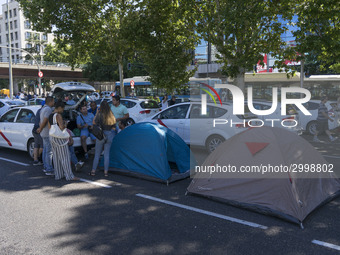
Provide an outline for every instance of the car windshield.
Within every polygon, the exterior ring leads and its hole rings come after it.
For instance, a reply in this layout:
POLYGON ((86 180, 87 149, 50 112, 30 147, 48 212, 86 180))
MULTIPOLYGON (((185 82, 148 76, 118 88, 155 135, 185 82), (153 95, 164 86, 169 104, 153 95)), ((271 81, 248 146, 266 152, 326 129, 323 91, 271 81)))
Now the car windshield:
POLYGON ((147 100, 149 101, 144 101, 140 103, 140 106, 144 109, 155 108, 159 108, 159 106, 157 102, 152 100, 147 100))

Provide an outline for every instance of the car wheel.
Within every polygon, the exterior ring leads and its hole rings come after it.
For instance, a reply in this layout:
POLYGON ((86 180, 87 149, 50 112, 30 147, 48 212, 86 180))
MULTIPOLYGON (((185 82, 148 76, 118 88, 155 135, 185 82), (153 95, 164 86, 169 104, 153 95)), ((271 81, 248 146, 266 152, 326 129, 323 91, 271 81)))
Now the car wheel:
POLYGON ((208 138, 206 142, 206 148, 209 153, 213 152, 219 145, 225 141, 225 138, 219 135, 213 135, 209 137, 208 138))
POLYGON ((27 151, 32 159, 33 158, 34 158, 33 152, 34 150, 34 140, 32 137, 28 142, 27 147, 27 151))
POLYGON ((316 131, 317 121, 312 121, 308 123, 306 129, 309 134, 314 135, 316 131))
POLYGON ((135 122, 132 118, 128 118, 127 121, 127 126, 131 126, 131 125, 135 124, 135 122))

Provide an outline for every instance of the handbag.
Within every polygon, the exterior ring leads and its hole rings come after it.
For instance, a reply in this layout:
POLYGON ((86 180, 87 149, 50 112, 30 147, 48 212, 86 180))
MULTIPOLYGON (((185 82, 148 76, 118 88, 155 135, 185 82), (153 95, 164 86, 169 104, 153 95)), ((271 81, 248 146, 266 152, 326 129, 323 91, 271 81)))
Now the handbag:
POLYGON ((57 113, 56 112, 53 116, 53 123, 49 131, 49 135, 56 138, 63 139, 69 139, 70 136, 66 128, 62 131, 59 127, 57 123, 56 118, 57 113))
POLYGON ((89 127, 89 132, 90 132, 99 140, 105 139, 104 138, 104 134, 102 128, 98 125, 92 125, 92 127, 89 127))

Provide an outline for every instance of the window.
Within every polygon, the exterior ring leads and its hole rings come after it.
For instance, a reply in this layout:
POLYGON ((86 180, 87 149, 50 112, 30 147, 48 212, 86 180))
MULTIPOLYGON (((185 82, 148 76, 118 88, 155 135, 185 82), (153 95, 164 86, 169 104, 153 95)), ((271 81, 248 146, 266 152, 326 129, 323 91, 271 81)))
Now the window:
POLYGON ((35 33, 34 36, 34 40, 40 40, 40 34, 39 33, 35 33))
POLYGON ((17 15, 17 9, 15 7, 13 10, 14 17, 18 16, 17 15))
POLYGON ((9 40, 9 37, 7 33, 6 35, 6 42, 10 41, 9 40))
POLYGON ((12 110, 8 112, 1 117, 0 122, 14 122, 16 116, 19 110, 20 109, 15 109, 13 110, 12 110))
POLYGON ((20 57, 17 53, 16 58, 18 60, 20 60, 20 57))
POLYGON ((159 108, 159 106, 157 102, 152 100, 148 101, 144 101, 140 103, 140 105, 143 109, 150 108, 159 108))
POLYGON ((28 49, 32 48, 32 44, 31 43, 27 43, 26 46, 27 50, 28 49))
POLYGON ((0 56, 2 56, 2 49, 0 47, 0 56))
POLYGON ((10 25, 10 29, 13 30, 13 22, 11 20, 10 25))
POLYGON ((7 32, 8 30, 8 23, 5 23, 5 28, 7 32))
POLYGON ((30 39, 31 37, 31 32, 26 32, 25 35, 25 39, 30 39))
MULTIPOLYGON (((137 104, 134 102, 132 102, 128 100, 121 100, 121 104, 128 108, 131 108, 135 106, 137 104)), ((111 103, 112 105, 112 102, 111 103)))
POLYGON ((39 54, 40 52, 40 45, 38 43, 36 46, 36 50, 39 54))
POLYGON ((0 45, 2 43, 1 36, 0 37, 0 45))
POLYGON ((164 111, 160 114, 158 115, 160 119, 185 119, 189 106, 189 104, 184 104, 186 105, 181 105, 173 107, 170 108, 164 111))
POLYGON ((17 24, 17 20, 14 20, 14 28, 16 29, 18 27, 17 24))
POLYGON ((26 29, 30 29, 31 27, 29 20, 26 20, 24 23, 24 28, 26 29))
POLYGON ((11 37, 12 42, 14 39, 13 33, 11 33, 10 35, 11 37))
POLYGON ((15 40, 18 40, 18 32, 15 32, 15 40))
POLYGON ((1 109, 4 105, 5 107, 5 104, 1 102, 0 103, 0 107, 1 109))
MULTIPOLYGON (((19 48, 19 44, 17 42, 15 45, 16 48, 19 48)), ((18 49, 15 51, 20 51, 18 49)))
POLYGON ((9 12, 5 11, 5 19, 8 19, 8 13, 9 12))
POLYGON ((12 10, 9 10, 9 15, 11 19, 12 17, 12 10))
POLYGON ((16 122, 19 123, 34 123, 35 117, 34 113, 30 110, 26 109, 21 109, 21 110, 17 118, 16 122))
POLYGON ((42 36, 42 40, 45 41, 47 41, 47 34, 43 34, 42 36))
POLYGON ((228 112, 228 110, 223 108, 211 106, 207 106, 207 114, 203 115, 201 113, 201 105, 199 104, 193 104, 191 108, 190 115, 190 119, 194 119, 211 118, 219 118, 228 112))

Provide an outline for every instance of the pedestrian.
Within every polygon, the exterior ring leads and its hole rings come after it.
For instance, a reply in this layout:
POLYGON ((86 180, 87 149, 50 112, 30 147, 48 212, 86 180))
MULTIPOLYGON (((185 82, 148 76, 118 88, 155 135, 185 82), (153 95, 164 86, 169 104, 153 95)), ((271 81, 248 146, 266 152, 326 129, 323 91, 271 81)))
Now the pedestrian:
POLYGON ((42 156, 43 156, 44 171, 46 175, 53 175, 54 173, 53 167, 52 164, 52 150, 49 137, 49 133, 48 120, 49 117, 52 112, 52 108, 54 105, 54 98, 50 96, 46 96, 45 104, 41 110, 40 115, 40 124, 38 130, 37 128, 37 133, 39 133, 42 138, 43 142, 43 152, 42 156))
POLYGON ((72 99, 74 98, 70 95, 68 98, 67 102, 65 103, 68 105, 74 105, 77 103, 72 99))
MULTIPOLYGON (((58 138, 50 135, 50 139, 52 147, 54 158, 53 156, 53 161, 55 172, 55 180, 59 180, 64 177, 68 180, 75 181, 79 180, 79 178, 75 177, 72 172, 70 161, 70 157, 68 145, 68 138, 58 138)), ((63 121, 62 116, 63 110, 64 112, 65 105, 62 101, 58 101, 55 105, 54 112, 49 115, 49 119, 48 123, 50 129, 53 124, 57 124, 62 131, 66 128, 63 121)))
POLYGON ((169 106, 175 105, 176 103, 176 97, 174 96, 172 96, 170 102, 169 101, 169 106))
POLYGON ((161 102, 162 106, 161 107, 162 110, 166 109, 168 106, 168 97, 169 96, 165 95, 164 94, 163 99, 161 102))
POLYGON ((98 108, 96 102, 95 101, 91 101, 90 106, 90 110, 89 108, 88 112, 93 114, 95 116, 97 112, 98 108))
POLYGON ((332 136, 330 130, 329 132, 328 121, 329 121, 333 122, 334 120, 328 116, 328 110, 325 104, 328 100, 328 98, 329 97, 325 96, 321 98, 321 101, 319 105, 318 111, 317 124, 316 129, 314 135, 313 141, 316 142, 320 142, 320 141, 317 136, 321 133, 324 132, 327 134, 331 142, 336 141, 334 140, 338 139, 332 136))
POLYGON ((34 166, 43 165, 42 160, 42 159, 40 160, 43 150, 43 141, 41 136, 38 132, 37 134, 37 129, 39 128, 40 122, 40 114, 45 102, 42 102, 42 107, 37 111, 34 126, 32 132, 34 139, 34 146, 33 155, 34 159, 33 164, 34 166))
POLYGON ((74 165, 75 169, 76 172, 80 170, 83 167, 84 163, 85 162, 79 161, 75 153, 74 146, 73 147, 74 141, 72 135, 72 134, 71 130, 67 128, 68 122, 69 121, 65 121, 64 124, 70 136, 69 139, 68 144, 70 156, 71 163, 74 165))
POLYGON ((88 127, 91 127, 93 122, 94 116, 92 113, 88 113, 86 105, 82 105, 80 108, 80 110, 81 114, 78 116, 76 121, 78 129, 80 129, 81 143, 84 153, 85 159, 88 159, 87 143, 86 142, 87 139, 90 135, 90 138, 94 141, 96 140, 95 136, 91 133, 89 131, 88 127))
POLYGON ((104 176, 107 177, 108 175, 109 161, 111 144, 114 137, 116 133, 115 131, 116 125, 116 119, 110 108, 110 107, 106 100, 101 102, 99 111, 96 115, 92 123, 99 126, 103 128, 102 129, 105 137, 101 140, 97 140, 95 146, 95 155, 91 172, 89 173, 92 177, 95 175, 98 165, 100 156, 104 148, 104 176))
POLYGON ((129 114, 127 108, 123 105, 120 102, 120 96, 116 95, 112 97, 112 104, 110 107, 113 114, 115 118, 118 125, 117 124, 117 128, 116 132, 119 132, 119 122, 123 120, 125 120, 129 118, 129 114))

